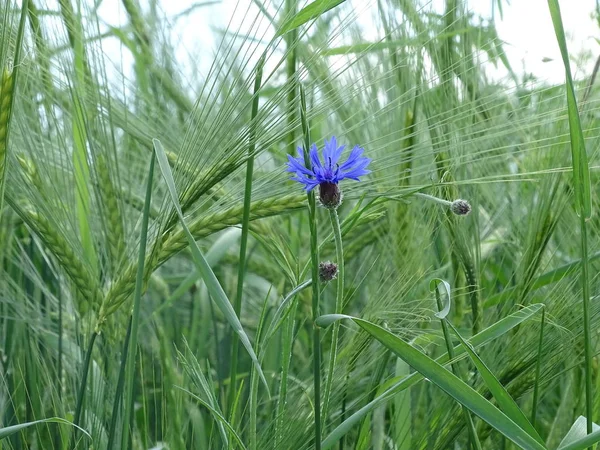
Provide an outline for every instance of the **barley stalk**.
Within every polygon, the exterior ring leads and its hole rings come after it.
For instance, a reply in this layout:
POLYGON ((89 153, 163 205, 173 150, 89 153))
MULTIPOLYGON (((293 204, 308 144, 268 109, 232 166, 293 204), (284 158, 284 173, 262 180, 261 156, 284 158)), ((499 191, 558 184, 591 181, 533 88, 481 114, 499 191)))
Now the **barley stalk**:
MULTIPOLYGON (((113 283, 106 295, 102 304, 99 315, 99 323, 104 322, 108 316, 118 309, 129 297, 134 292, 137 263, 131 263, 122 273, 120 277, 113 283)), ((242 216, 243 204, 238 205, 217 213, 198 218, 188 225, 190 231, 196 239, 200 239, 231 226, 239 224, 242 216)), ((183 230, 179 228, 173 232, 162 236, 153 246, 153 251, 146 257, 146 281, 151 273, 158 267, 187 246, 187 241, 183 230)), ((305 207, 305 195, 291 195, 290 196, 272 197, 252 202, 250 220, 255 220, 267 217, 291 212, 305 207)))

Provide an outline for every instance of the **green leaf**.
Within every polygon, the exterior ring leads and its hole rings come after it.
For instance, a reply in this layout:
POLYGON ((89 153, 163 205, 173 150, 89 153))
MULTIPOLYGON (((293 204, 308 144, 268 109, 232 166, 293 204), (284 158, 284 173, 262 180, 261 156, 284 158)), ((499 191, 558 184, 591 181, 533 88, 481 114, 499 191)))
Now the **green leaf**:
MULTIPOLYGON (((197 395, 182 387, 177 387, 189 395, 210 411, 210 412, 217 421, 220 427, 223 427, 229 433, 230 433, 240 447, 245 450, 246 448, 243 443, 243 442, 233 427, 229 423, 216 407, 201 398, 197 395)), ((222 436, 225 443, 228 443, 227 436, 223 431, 222 436)))
POLYGON ((161 172, 167 185, 170 196, 180 220, 181 225, 188 240, 194 263, 199 271, 212 299, 217 305, 232 328, 240 338, 240 340, 250 356, 265 387, 268 392, 268 385, 250 341, 243 328, 228 298, 218 280, 194 239, 186 224, 181 207, 179 203, 178 196, 173 176, 163 147, 159 140, 153 138, 153 144, 161 172))
POLYGON ((517 404, 483 361, 468 342, 467 343, 453 325, 449 321, 445 321, 457 337, 469 355, 483 379, 484 382, 497 402, 498 406, 507 416, 541 444, 545 443, 517 404))
POLYGON ((277 36, 281 36, 313 19, 317 18, 324 13, 334 8, 344 2, 346 0, 316 0, 308 5, 293 16, 284 22, 277 33, 277 36))
MULTIPOLYGON (((576 443, 581 440, 587 438, 587 419, 583 416, 579 416, 577 420, 573 424, 557 448, 560 450, 567 448, 571 445, 576 443)), ((600 431, 600 426, 594 423, 593 424, 593 432, 597 432, 600 431)))
POLYGON ((430 291, 433 292, 437 289, 439 293, 440 297, 444 303, 444 308, 435 314, 436 318, 442 319, 446 318, 450 311, 451 303, 451 289, 449 283, 439 278, 435 278, 430 281, 430 291))
POLYGON ((472 388, 438 363, 412 346, 383 328, 368 321, 353 317, 348 317, 354 322, 433 383, 505 436, 525 450, 545 450, 544 446, 531 436, 501 411, 472 388))
MULTIPOLYGON (((346 434, 370 412, 399 393, 415 385, 424 378, 420 373, 413 373, 407 377, 391 379, 383 387, 385 391, 354 413, 333 430, 322 443, 323 450, 330 448, 346 434)), ((486 344, 498 338, 539 312, 543 308, 543 304, 535 304, 524 308, 502 319, 469 339, 468 342, 476 348, 486 344)), ((336 320, 343 318, 351 318, 350 316, 336 315, 328 315, 317 318, 317 324, 329 324, 336 320)), ((465 354, 464 347, 460 346, 454 348, 457 357, 456 361, 461 360, 460 356, 465 354)), ((436 359, 439 364, 446 364, 449 360, 449 355, 445 354, 436 359)))
POLYGON ((583 450, 591 447, 600 441, 600 428, 597 424, 593 423, 593 432, 586 435, 587 423, 587 419, 581 415, 575 422, 565 437, 559 445, 558 450, 583 450))
POLYGON ((584 138, 579 115, 570 65, 565 35, 558 0, 548 0, 549 7, 558 43, 565 68, 568 112, 573 170, 573 179, 578 213, 582 215, 586 219, 591 218, 591 194, 589 168, 584 138))
POLYGON ((75 425, 71 422, 65 419, 56 417, 29 422, 23 423, 7 427, 0 428, 0 439, 3 439, 12 435, 26 428, 40 424, 45 423, 55 423, 69 425, 73 426, 77 428, 89 437, 92 438, 86 431, 79 427, 75 425))

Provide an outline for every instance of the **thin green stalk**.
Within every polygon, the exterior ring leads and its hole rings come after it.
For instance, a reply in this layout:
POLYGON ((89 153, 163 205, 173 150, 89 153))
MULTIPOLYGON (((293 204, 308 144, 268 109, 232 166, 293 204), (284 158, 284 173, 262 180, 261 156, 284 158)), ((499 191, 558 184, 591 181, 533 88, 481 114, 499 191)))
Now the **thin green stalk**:
MULTIPOLYGON (((471 414, 467 409, 461 406, 462 411, 466 422, 469 435, 470 446, 475 450, 482 450, 481 444, 478 437, 471 414)), ((441 318, 440 320, 443 333, 447 349, 449 360, 453 360, 455 356, 454 348, 445 318, 441 318)), ((437 306, 440 313, 443 309, 439 291, 436 285, 435 294, 437 306)), ((453 364, 451 364, 451 369, 454 374, 464 380, 457 362, 453 364)))
MULTIPOLYGON (((311 255, 312 275, 312 280, 316 281, 312 283, 313 348, 313 370, 314 392, 314 416, 315 450, 321 450, 321 377, 320 370, 321 360, 320 329, 314 322, 319 317, 320 295, 320 287, 318 282, 316 282, 319 278, 319 249, 317 235, 316 202, 314 189, 307 193, 308 201, 311 255)), ((310 131, 308 121, 306 114, 306 101, 303 87, 300 84, 301 114, 301 119, 304 138, 304 158, 306 167, 310 169, 311 165, 309 156, 310 140, 310 131)))
POLYGON ((545 309, 542 310, 540 333, 538 347, 537 358, 535 372, 535 378, 533 394, 533 403, 531 415, 531 423, 534 428, 536 426, 536 422, 537 410, 539 395, 539 386, 541 365, 544 330, 545 320, 545 309))
POLYGON ((275 448, 278 448, 278 444, 283 440, 282 430, 284 425, 284 415, 287 405, 288 379, 289 372, 292 354, 293 335, 296 311, 298 302, 294 301, 289 315, 284 322, 283 329, 281 335, 282 342, 281 347, 282 366, 281 377, 277 407, 276 411, 275 436, 275 448))
MULTIPOLYGON (((344 285, 344 269, 343 250, 341 230, 338 213, 336 209, 329 209, 331 223, 335 240, 336 256, 338 268, 337 283, 337 289, 335 307, 335 314, 341 314, 343 307, 344 285)), ((328 370, 323 402, 323 410, 322 415, 324 420, 326 420, 328 411, 335 365, 337 356, 337 350, 339 338, 339 322, 335 322, 333 326, 332 339, 328 370)))
POLYGON ((593 397, 592 380, 593 368, 590 317, 590 298, 589 275, 588 253, 587 234, 587 225, 585 215, 581 212, 580 217, 581 241, 581 278, 582 290, 584 346, 585 370, 585 378, 587 433, 590 434, 593 430, 593 397))
POLYGON ((575 193, 575 206, 580 219, 581 268, 580 279, 582 287, 583 325, 584 338, 586 411, 587 434, 591 433, 593 429, 593 400, 592 377, 593 369, 590 318, 590 288, 587 234, 587 220, 591 218, 592 212, 590 173, 583 132, 579 115, 567 44, 558 0, 547 0, 552 19, 565 70, 567 102, 571 148, 573 185, 575 193))
POLYGON ((108 439, 106 450, 111 450, 116 436, 116 425, 119 414, 119 410, 125 378, 125 371, 132 326, 132 316, 130 316, 123 348, 123 352, 122 357, 115 394, 109 430, 108 439))
MULTIPOLYGON (((257 65, 253 94, 254 96, 252 104, 250 128, 249 133, 249 145, 245 186, 244 202, 238 271, 236 298, 234 304, 234 310, 239 319, 241 312, 244 283, 244 278, 247 264, 246 257, 249 228, 252 193, 253 172, 256 143, 256 118, 258 114, 259 95, 265 58, 264 53, 257 65)), ((227 411, 230 412, 235 399, 239 345, 239 340, 235 332, 232 332, 232 345, 230 365, 230 385, 227 411)))
POLYGON ((133 411, 133 399, 135 380, 135 366, 137 350, 137 336, 139 324, 139 316, 144 277, 145 256, 146 252, 149 212, 152 193, 152 183, 156 156, 153 151, 148 175, 145 204, 142 222, 138 263, 132 317, 131 335, 126 363, 126 383, 125 412, 123 418, 123 427, 121 445, 121 449, 125 450, 129 448, 129 426, 133 411))
POLYGON ((84 400, 91 357, 95 341, 99 333, 95 329, 90 338, 83 364, 82 378, 80 384, 77 397, 76 407, 74 415, 73 423, 75 426, 71 438, 71 442, 69 446, 70 450, 76 448, 76 437, 79 432, 77 427, 80 426, 84 400))

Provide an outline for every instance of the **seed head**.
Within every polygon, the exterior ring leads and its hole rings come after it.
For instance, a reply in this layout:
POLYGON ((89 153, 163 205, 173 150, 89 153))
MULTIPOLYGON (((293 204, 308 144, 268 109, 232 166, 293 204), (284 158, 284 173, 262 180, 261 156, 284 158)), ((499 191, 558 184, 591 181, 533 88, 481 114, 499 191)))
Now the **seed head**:
POLYGON ((321 282, 329 282, 337 277, 338 268, 337 264, 329 261, 319 263, 319 277, 321 282))

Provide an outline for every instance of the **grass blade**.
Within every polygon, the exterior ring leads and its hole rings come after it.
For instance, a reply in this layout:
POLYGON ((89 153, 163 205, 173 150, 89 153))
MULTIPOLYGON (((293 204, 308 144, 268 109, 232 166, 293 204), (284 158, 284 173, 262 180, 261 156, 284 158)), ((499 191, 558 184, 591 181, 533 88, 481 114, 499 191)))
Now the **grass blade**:
POLYGON ((168 191, 179 218, 180 222, 188 241, 195 265, 200 273, 209 292, 211 299, 213 299, 230 325, 238 336, 249 354, 263 383, 268 391, 268 384, 261 368, 257 357, 237 315, 236 315, 232 305, 211 268, 202 253, 185 223, 185 221, 181 207, 179 203, 178 196, 170 166, 167 159, 163 146, 156 138, 153 141, 154 148, 161 172, 168 188, 168 191))
POLYGON ((541 444, 544 442, 517 404, 475 351, 471 345, 467 342, 464 339, 452 324, 448 320, 446 323, 457 337, 467 352, 482 377, 484 382, 495 399, 499 407, 507 416, 541 444))
POLYGON ((344 2, 346 0, 316 0, 305 7, 292 17, 285 21, 278 31, 276 36, 281 36, 316 18, 344 2))
MULTIPOLYGON (((259 99, 259 91, 261 86, 263 69, 265 58, 264 53, 257 65, 254 88, 251 115, 248 156, 245 185, 244 198, 244 206, 242 220, 242 230, 240 244, 238 271, 237 288, 234 306, 234 311, 239 318, 241 313, 244 284, 247 263, 246 258, 247 245, 249 232, 250 212, 252 196, 252 186, 254 170, 254 161, 256 142, 256 128, 257 124, 256 117, 258 113, 259 99)), ((228 405, 228 411, 231 411, 235 395, 237 374, 238 352, 239 341, 234 334, 232 341, 230 371, 230 381, 231 385, 229 394, 228 405)))
MULTIPOLYGON (((322 443, 323 449, 331 448, 335 443, 351 430, 353 426, 360 422, 364 416, 381 404, 387 401, 395 395, 407 389, 416 384, 424 378, 420 373, 414 373, 408 376, 398 379, 393 379, 388 382, 388 387, 383 393, 361 408, 349 417, 331 432, 322 443)), ((518 311, 502 319, 479 333, 467 341, 476 348, 486 344, 500 337, 520 324, 526 321, 539 312, 544 306, 540 304, 534 304, 518 311)), ((327 326, 334 320, 338 320, 347 316, 328 315, 319 318, 317 323, 321 326, 327 326)), ((461 345, 454 347, 454 349, 457 359, 466 352, 461 345)), ((436 359, 439 364, 446 364, 450 359, 448 353, 436 359)))
POLYGON ((454 375, 438 363, 388 331, 368 321, 350 316, 337 315, 337 319, 345 318, 351 320, 376 339, 441 389, 509 439, 526 450, 545 450, 544 446, 531 436, 512 420, 467 384, 454 375))
POLYGON ((35 426, 39 424, 47 423, 51 423, 64 424, 73 426, 85 434, 86 436, 91 437, 86 431, 73 423, 65 419, 57 417, 43 419, 30 422, 22 423, 16 425, 0 428, 0 440, 8 437, 31 426, 35 426))
POLYGON ((568 112, 573 172, 573 179, 576 201, 576 208, 580 217, 581 269, 581 275, 580 279, 582 292, 583 326, 584 348, 584 361, 587 429, 588 433, 592 433, 593 415, 593 397, 592 378, 593 370, 590 316, 590 289, 587 234, 587 220, 591 218, 591 193, 589 169, 585 144, 575 93, 563 25, 558 0, 548 0, 549 7, 558 43, 565 68, 568 112))
POLYGON ((140 306, 143 289, 147 236, 152 190, 155 162, 155 155, 152 154, 148 175, 145 201, 142 222, 139 253, 138 258, 138 265, 133 303, 133 310, 131 320, 131 333, 127 355, 123 356, 126 363, 125 400, 125 410, 123 418, 122 444, 121 448, 125 449, 129 448, 129 423, 131 419, 133 410, 135 379, 135 366, 137 354, 137 339, 138 335, 140 306))

